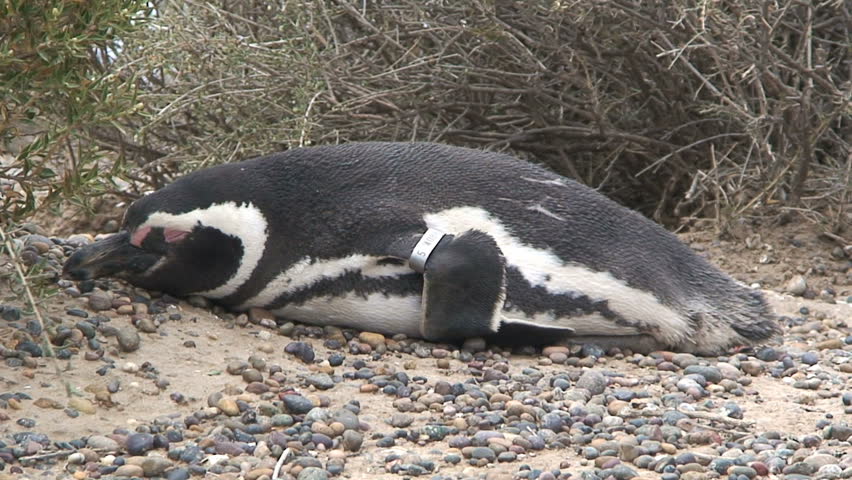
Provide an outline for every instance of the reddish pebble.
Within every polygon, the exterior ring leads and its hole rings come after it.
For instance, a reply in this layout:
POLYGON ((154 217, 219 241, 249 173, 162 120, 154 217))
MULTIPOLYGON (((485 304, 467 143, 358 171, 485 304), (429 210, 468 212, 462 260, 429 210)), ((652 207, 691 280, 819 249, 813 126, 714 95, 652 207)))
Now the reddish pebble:
POLYGON ((769 474, 768 466, 761 462, 753 462, 748 465, 755 470, 759 476, 765 476, 769 474))
POLYGON ((677 366, 672 363, 667 361, 663 361, 657 365, 657 369, 663 371, 678 371, 679 369, 677 366))

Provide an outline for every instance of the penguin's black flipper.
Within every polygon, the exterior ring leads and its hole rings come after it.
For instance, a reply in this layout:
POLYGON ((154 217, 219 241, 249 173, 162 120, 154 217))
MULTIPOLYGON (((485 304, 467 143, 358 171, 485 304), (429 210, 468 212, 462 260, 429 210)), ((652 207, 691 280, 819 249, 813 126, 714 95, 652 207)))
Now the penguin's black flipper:
POLYGON ((501 323, 501 314, 506 294, 505 261, 501 251, 492 237, 480 231, 471 230, 457 236, 445 235, 437 245, 425 264, 423 296, 424 312, 420 331, 426 339, 436 341, 455 341, 471 337, 486 336, 496 333, 501 323))

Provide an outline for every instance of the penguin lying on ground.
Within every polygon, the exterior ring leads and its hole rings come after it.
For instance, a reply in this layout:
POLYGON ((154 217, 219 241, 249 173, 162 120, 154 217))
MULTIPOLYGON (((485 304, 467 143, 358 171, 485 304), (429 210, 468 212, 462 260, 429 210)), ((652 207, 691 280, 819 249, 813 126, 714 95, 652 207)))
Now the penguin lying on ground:
POLYGON ((344 145, 299 149, 195 172, 131 204, 120 233, 78 250, 65 264, 65 276, 79 280, 114 275, 141 287, 178 295, 198 294, 238 311, 261 306, 280 316, 312 324, 329 324, 440 341, 455 341, 477 336, 537 344, 551 344, 561 339, 641 350, 667 349, 713 355, 734 346, 755 344, 778 332, 777 324, 760 294, 734 282, 655 223, 580 184, 533 165, 502 154, 427 143, 356 143, 344 145))

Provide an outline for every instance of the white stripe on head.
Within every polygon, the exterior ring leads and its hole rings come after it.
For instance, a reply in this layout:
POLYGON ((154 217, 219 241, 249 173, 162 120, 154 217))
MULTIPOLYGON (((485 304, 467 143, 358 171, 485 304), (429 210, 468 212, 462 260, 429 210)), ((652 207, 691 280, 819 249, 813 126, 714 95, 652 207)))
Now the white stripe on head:
MULTIPOLYGON (((674 345, 687 337, 691 329, 687 320, 684 316, 662 304, 652 293, 631 287, 608 272, 598 272, 581 265, 566 262, 549 249, 540 249, 527 244, 515 235, 499 220, 480 207, 457 207, 424 215, 424 220, 428 228, 433 228, 452 234, 460 234, 469 230, 479 230, 492 236, 504 255, 507 266, 516 268, 530 285, 544 287, 550 294, 582 294, 593 300, 606 300, 610 309, 625 319, 642 327, 655 329, 654 335, 674 345)), ((566 230, 565 235, 573 234, 566 230)))
MULTIPOLYGON (((190 232, 196 226, 212 227, 227 235, 238 238, 242 242, 243 254, 236 272, 222 285, 213 289, 194 293, 211 298, 222 298, 234 293, 240 286, 248 280, 263 256, 267 238, 267 221, 261 211, 250 203, 237 205, 233 202, 225 202, 179 214, 160 212, 153 212, 145 222, 137 227, 137 231, 147 227, 155 227, 190 232)), ((210 258, 211 263, 218 259, 210 258)))
POLYGON ((257 306, 261 307, 266 306, 282 295, 305 289, 325 279, 335 279, 351 272, 358 272, 364 277, 370 278, 395 277, 414 272, 405 265, 393 264, 379 264, 386 257, 381 257, 358 254, 354 254, 342 258, 324 259, 313 259, 309 257, 305 257, 296 262, 266 285, 262 291, 242 304, 239 308, 244 309, 257 306))

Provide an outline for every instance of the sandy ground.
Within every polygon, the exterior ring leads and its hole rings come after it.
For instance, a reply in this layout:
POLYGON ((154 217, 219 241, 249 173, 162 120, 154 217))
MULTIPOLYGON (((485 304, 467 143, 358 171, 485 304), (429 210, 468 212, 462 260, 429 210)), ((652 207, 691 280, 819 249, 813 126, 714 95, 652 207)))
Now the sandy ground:
MULTIPOLYGON (((304 364, 282 350, 292 339, 258 326, 236 327, 208 311, 182 303, 173 307, 182 313, 182 320, 166 322, 154 334, 142 334, 141 348, 133 353, 120 353, 114 348, 108 349, 108 356, 117 359, 117 367, 101 377, 94 372, 105 363, 101 360, 87 361, 80 356, 56 363, 62 374, 57 378, 52 360, 40 359, 38 369, 0 367, 0 391, 26 393, 34 399, 45 398, 65 403, 65 381, 86 398, 94 398, 90 392, 115 380, 121 381, 121 390, 112 395, 114 406, 98 405, 96 413, 71 419, 60 409, 35 408, 32 402, 24 402, 22 410, 1 410, 10 420, 0 422, 0 437, 27 429, 15 423, 18 418, 33 418, 38 424, 32 430, 49 435, 52 441, 70 440, 93 434, 103 434, 122 427, 130 429, 166 414, 183 417, 206 406, 206 396, 230 385, 241 388, 245 385, 241 378, 224 372, 229 360, 245 360, 252 355, 262 355, 268 363, 281 365, 290 385, 309 395, 313 387, 305 387, 301 377, 318 367, 304 364), (162 390, 143 374, 121 370, 126 363, 141 365, 148 361, 170 385, 162 390), (189 401, 177 404, 169 396, 177 391, 189 401), (189 339, 195 343, 194 349, 183 345, 189 339)), ((757 248, 746 246, 744 241, 717 242, 710 233, 684 235, 684 239, 742 281, 765 281, 767 299, 780 315, 798 316, 801 307, 847 325, 840 330, 852 335, 852 306, 844 301, 833 304, 779 293, 787 279, 816 261, 840 266, 844 260, 830 258, 833 246, 804 227, 764 237, 757 248), (760 263, 759 258, 769 252, 775 256, 773 263, 760 263), (788 239, 799 236, 805 246, 791 246, 788 239)), ((811 391, 793 388, 791 384, 768 376, 755 377, 745 396, 736 399, 745 412, 745 420, 755 421, 753 432, 775 430, 794 435, 815 433, 815 422, 829 414, 844 418, 843 407, 837 397, 823 399, 811 391)), ((360 392, 361 380, 347 380, 325 393, 336 408, 355 398, 362 403, 360 419, 370 425, 373 431, 388 432, 395 430, 385 422, 395 411, 391 396, 360 392)), ((451 359, 449 370, 436 368, 435 359, 388 353, 379 362, 368 362, 373 367, 387 365, 407 372, 410 376, 423 375, 432 383, 438 380, 462 381, 470 376, 464 363, 451 359), (413 361, 415 366, 406 370, 402 364, 413 361)), ((376 447, 368 432, 361 454, 348 459, 344 476, 356 478, 365 473, 376 479, 402 477, 373 471, 385 451, 376 447)), ((514 473, 520 464, 553 468, 566 461, 579 469, 584 463, 571 448, 561 451, 544 451, 511 464, 500 464, 493 469, 514 473)), ((852 293, 841 272, 830 272, 826 275, 809 275, 817 289, 834 288, 840 301, 852 293)), ((511 355, 509 374, 520 372, 525 366, 535 366, 547 374, 579 367, 540 365, 538 356, 511 355)), ((84 305, 85 301, 59 294, 45 301, 46 315, 64 317, 66 309, 84 305)), ((624 373, 639 373, 640 368, 625 361, 605 357, 597 367, 624 373)), ((406 441, 398 448, 430 456, 446 447, 446 441, 419 446, 406 441)), ((115 326, 130 326, 130 316, 105 311, 115 326)), ((311 342, 319 359, 329 355, 319 339, 302 339, 311 342)), ((829 387, 834 392, 849 391, 852 385, 847 374, 844 384, 829 387)), ((347 355, 346 363, 337 372, 352 370, 351 361, 368 357, 347 355)), ((415 414, 414 428, 424 425, 429 413, 415 414)), ((449 467, 438 461, 443 473, 464 471, 464 466, 449 467)), ((786 348, 806 348, 788 336, 786 348)))

